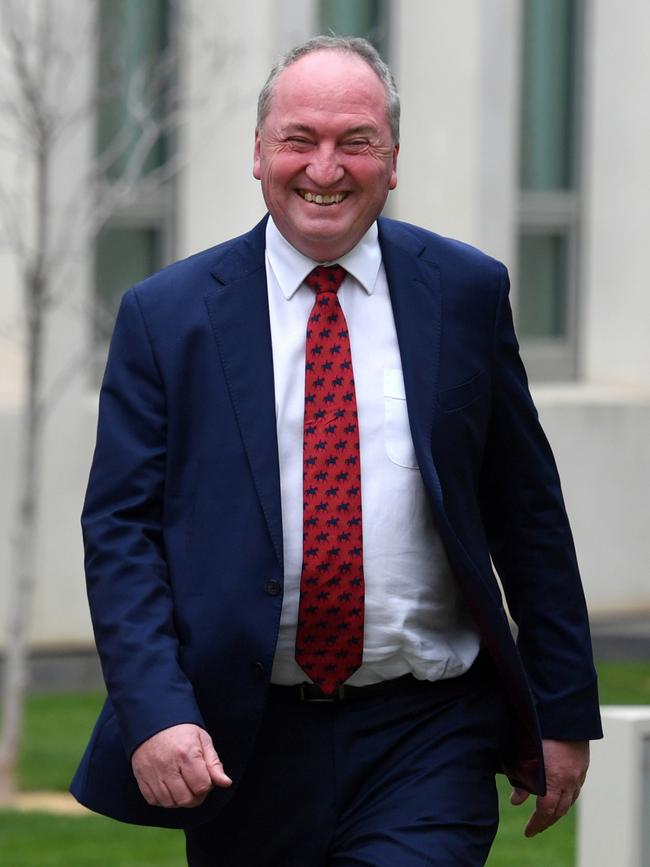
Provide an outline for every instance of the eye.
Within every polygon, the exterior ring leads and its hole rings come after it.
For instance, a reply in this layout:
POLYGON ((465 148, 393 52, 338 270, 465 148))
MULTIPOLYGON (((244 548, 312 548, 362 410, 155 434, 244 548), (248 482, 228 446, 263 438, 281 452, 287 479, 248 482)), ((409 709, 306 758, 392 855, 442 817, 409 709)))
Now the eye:
POLYGON ((361 153, 369 147, 369 141, 364 138, 353 138, 343 142, 342 149, 347 153, 361 153))
POLYGON ((286 142, 291 148, 295 150, 302 151, 306 150, 312 146, 312 143, 307 137, 295 135, 287 137, 286 142))

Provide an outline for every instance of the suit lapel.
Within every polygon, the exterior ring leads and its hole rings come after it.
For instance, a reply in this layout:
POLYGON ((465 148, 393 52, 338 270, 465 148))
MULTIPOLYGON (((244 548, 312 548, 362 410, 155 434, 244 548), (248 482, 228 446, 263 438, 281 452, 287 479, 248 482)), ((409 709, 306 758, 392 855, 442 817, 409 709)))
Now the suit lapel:
POLYGON ((432 483, 434 493, 440 503, 442 498, 439 480, 432 457, 431 441, 438 386, 442 301, 439 269, 435 263, 427 259, 424 245, 403 231, 397 232, 387 220, 379 219, 379 237, 390 293, 402 365, 411 433, 420 468, 424 478, 432 483))
POLYGON ((283 566, 283 551, 279 470, 272 351, 264 252, 264 220, 247 236, 236 243, 212 272, 218 285, 204 296, 230 395, 262 509, 279 565, 283 566))

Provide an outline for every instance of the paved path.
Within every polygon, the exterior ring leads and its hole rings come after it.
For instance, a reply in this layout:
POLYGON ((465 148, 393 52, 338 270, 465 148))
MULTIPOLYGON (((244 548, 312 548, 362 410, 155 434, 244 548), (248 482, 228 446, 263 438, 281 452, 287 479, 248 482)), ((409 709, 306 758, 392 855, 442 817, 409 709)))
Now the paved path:
POLYGON ((53 814, 72 816, 88 816, 92 813, 77 802, 68 792, 24 792, 17 795, 11 807, 22 812, 45 812, 53 814))
POLYGON ((593 617, 591 626, 593 646, 596 659, 606 661, 633 660, 650 660, 650 613, 644 612, 643 614, 615 618, 593 617))

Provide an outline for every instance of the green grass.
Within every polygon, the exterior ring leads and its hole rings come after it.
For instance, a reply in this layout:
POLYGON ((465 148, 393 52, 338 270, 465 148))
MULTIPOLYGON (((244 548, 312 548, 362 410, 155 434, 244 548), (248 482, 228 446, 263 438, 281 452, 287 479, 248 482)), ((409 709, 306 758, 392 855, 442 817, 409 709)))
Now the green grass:
POLYGON ((33 696, 27 702, 24 733, 19 771, 20 788, 28 791, 37 790, 65 791, 68 787, 103 701, 103 693, 78 693, 74 694, 57 694, 33 696))
MULTIPOLYGON (((183 867, 183 834, 164 830, 132 827, 94 816, 64 817, 33 813, 27 814, 5 811, 0 813, 0 867, 157 867, 183 867)), ((100 693, 84 694, 61 694, 32 697, 28 703, 20 771, 21 787, 26 790, 66 790, 102 702, 100 693)), ((523 838, 523 829, 534 805, 532 798, 517 809, 508 804, 510 788, 506 780, 499 777, 501 824, 487 867, 572 867, 574 860, 575 816, 573 812, 551 829, 531 840, 523 838)), ((601 698, 602 704, 650 704, 650 662, 599 663, 601 698)))
POLYGON ((650 704, 650 661, 637 661, 633 662, 610 662, 597 664, 601 704, 613 705, 618 704, 650 704))
POLYGON ((509 802, 511 787, 508 780, 499 775, 498 782, 500 805, 500 822, 498 834, 487 863, 487 867, 573 867, 575 855, 575 811, 571 812, 559 822, 536 837, 528 839, 523 836, 523 830, 534 809, 534 800, 532 796, 522 805, 514 808, 509 802))
POLYGON ((184 840, 182 833, 161 829, 122 825, 102 817, 65 817, 36 813, 18 813, 4 810, 0 815, 0 867, 185 867, 184 840))

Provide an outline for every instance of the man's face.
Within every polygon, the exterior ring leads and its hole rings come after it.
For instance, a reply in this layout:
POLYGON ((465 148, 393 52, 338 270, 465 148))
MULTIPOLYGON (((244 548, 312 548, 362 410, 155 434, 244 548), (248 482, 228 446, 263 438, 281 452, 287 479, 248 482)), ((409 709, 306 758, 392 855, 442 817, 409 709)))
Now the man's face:
POLYGON ((355 246, 382 210, 388 193, 397 184, 396 165, 399 146, 393 144, 386 114, 386 97, 383 85, 371 68, 359 57, 329 50, 313 52, 297 61, 282 72, 276 82, 270 110, 255 138, 254 176, 261 181, 265 203, 279 230, 294 247, 317 262, 338 259, 355 246))

